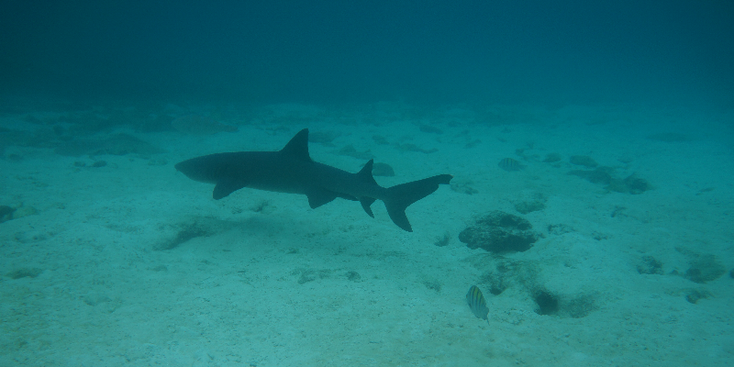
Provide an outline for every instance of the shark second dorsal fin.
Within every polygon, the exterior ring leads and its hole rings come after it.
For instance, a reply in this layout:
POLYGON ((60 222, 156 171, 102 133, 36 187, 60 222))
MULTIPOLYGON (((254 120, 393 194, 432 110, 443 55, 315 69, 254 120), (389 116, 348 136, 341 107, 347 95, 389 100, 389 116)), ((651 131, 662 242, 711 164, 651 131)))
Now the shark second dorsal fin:
POLYGON ((292 158, 300 160, 311 161, 311 159, 308 150, 308 130, 307 128, 300 131, 288 142, 284 148, 280 150, 280 153, 286 155, 290 156, 292 158))
POLYGON ((374 178, 372 173, 373 169, 373 165, 374 163, 372 159, 366 163, 360 171, 356 174, 358 178, 362 181, 367 182, 371 184, 377 184, 374 178))

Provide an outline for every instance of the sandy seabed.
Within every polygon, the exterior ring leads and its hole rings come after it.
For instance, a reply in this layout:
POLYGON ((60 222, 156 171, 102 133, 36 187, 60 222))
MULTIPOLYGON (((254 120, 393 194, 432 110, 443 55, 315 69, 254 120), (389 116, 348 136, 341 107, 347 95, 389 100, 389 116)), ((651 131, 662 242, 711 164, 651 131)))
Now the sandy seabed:
POLYGON ((159 123, 193 112, 209 117, 197 121, 237 126, 238 132, 222 131, 214 124, 190 128, 146 130, 121 120, 100 125, 120 114, 110 110, 5 112, 0 118, 3 158, 0 162, 0 203, 15 209, 14 218, 0 223, 0 366, 468 366, 728 366, 734 359, 734 278, 734 113, 634 108, 627 106, 569 106, 553 109, 531 106, 450 106, 430 109, 391 104, 342 108, 293 105, 262 106, 242 112, 205 107, 169 106, 142 115, 159 123), (376 219, 367 216, 358 203, 339 199, 313 211, 304 196, 243 189, 218 202, 211 198, 212 185, 191 181, 172 167, 181 160, 214 152, 280 149, 299 129, 310 127, 312 159, 355 173, 371 157, 394 168, 396 175, 375 177, 384 187, 448 172, 454 181, 407 209, 414 233, 403 232, 391 222, 380 202, 373 204, 376 219), (475 219, 496 210, 526 218, 541 238, 527 251, 496 254, 466 247, 457 237, 475 219), (642 193, 620 192, 569 171, 597 169, 571 163, 571 156, 588 156, 616 178, 637 177, 650 184, 642 193), (488 321, 474 317, 464 296, 472 284, 483 290, 490 311, 488 321), (122 134, 150 145, 103 150, 93 143, 122 134), (505 171, 497 165, 506 156, 519 161, 521 171, 505 171), (519 203, 541 203, 540 209, 520 214, 519 203), (556 303, 543 309, 541 292, 556 303))

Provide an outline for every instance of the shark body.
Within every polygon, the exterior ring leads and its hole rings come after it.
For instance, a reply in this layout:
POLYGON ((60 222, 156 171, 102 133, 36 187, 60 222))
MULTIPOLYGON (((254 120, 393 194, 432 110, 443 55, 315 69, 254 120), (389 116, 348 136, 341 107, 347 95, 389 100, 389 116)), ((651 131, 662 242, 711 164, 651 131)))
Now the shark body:
POLYGON ((371 159, 358 173, 352 173, 311 160, 308 150, 308 128, 298 132, 281 151, 263 151, 220 153, 193 158, 176 164, 176 169, 195 181, 215 184, 213 199, 219 200, 238 190, 246 187, 275 192, 303 194, 307 196, 310 207, 315 209, 338 198, 359 201, 367 214, 374 218, 371 205, 376 200, 383 201, 390 217, 395 224, 404 230, 412 232, 412 228, 405 213, 407 207, 437 190, 440 184, 449 184, 452 176, 447 173, 387 188, 378 185, 372 175, 373 162, 371 159))

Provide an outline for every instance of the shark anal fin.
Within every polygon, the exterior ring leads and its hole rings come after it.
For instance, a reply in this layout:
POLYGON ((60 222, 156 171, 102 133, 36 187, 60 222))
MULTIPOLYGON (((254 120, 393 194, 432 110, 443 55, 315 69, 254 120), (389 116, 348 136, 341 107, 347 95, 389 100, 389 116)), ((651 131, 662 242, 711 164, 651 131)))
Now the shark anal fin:
POLYGON ((314 189, 306 193, 310 206, 313 210, 317 208, 332 201, 338 197, 336 193, 323 189, 314 189))
POLYGON ((374 215, 371 208, 371 204, 377 199, 366 197, 360 199, 360 202, 362 206, 365 211, 370 217, 374 218, 374 215))
POLYGON ((245 187, 247 184, 240 181, 225 180, 217 182, 217 183, 213 191, 213 199, 217 200, 221 199, 229 195, 233 192, 245 187))
MULTIPOLYGON (((372 173, 374 161, 371 158, 356 175, 359 181, 373 185, 377 185, 372 173)), ((364 210, 370 217, 374 218, 373 212, 371 208, 372 203, 377 199, 373 198, 367 197, 362 197, 357 200, 359 200, 364 210)))

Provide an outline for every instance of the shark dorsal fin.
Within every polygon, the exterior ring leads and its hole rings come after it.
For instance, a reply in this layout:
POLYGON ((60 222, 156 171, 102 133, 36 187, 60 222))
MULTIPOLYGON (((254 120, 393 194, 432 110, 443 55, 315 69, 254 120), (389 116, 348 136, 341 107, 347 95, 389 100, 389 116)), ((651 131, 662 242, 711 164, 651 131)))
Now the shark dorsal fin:
POLYGON ((301 160, 311 161, 311 159, 308 150, 308 130, 307 128, 300 131, 288 142, 284 148, 280 150, 280 154, 284 154, 296 159, 301 160))

